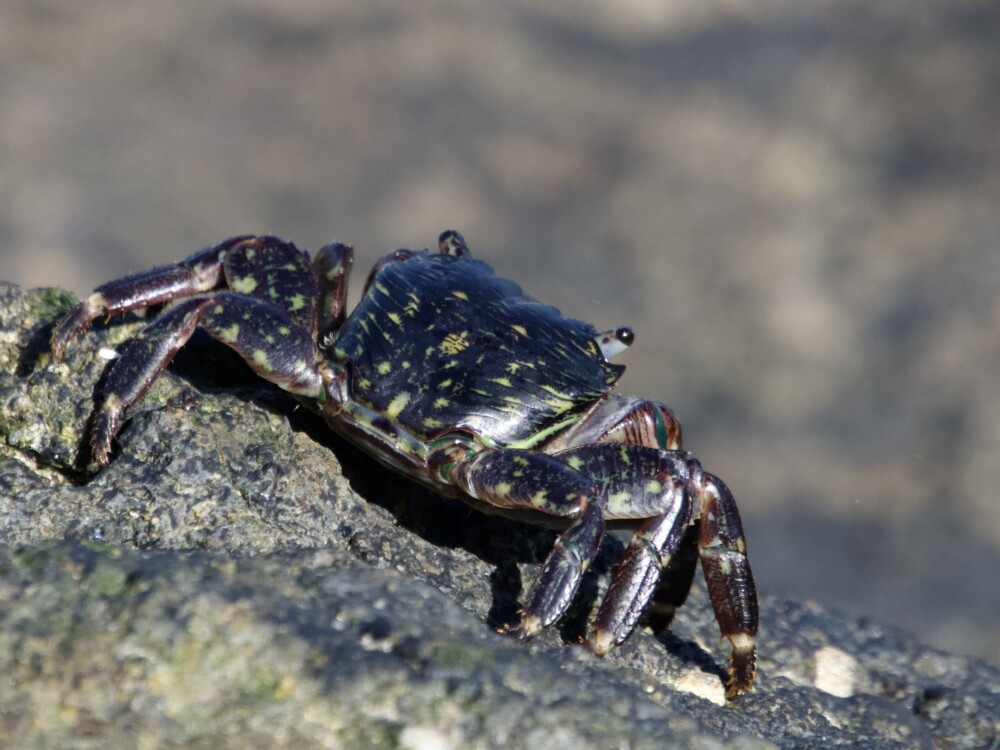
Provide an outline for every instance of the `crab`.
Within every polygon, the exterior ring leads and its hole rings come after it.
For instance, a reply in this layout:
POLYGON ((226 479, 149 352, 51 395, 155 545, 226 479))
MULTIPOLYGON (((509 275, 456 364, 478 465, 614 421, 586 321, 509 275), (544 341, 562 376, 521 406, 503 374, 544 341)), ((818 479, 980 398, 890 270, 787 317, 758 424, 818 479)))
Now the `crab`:
POLYGON ((369 273, 360 302, 348 316, 345 302, 354 249, 338 242, 327 245, 312 259, 292 244, 272 236, 239 236, 202 250, 180 262, 102 284, 55 327, 50 343, 54 357, 61 358, 70 342, 100 316, 152 308, 160 311, 118 354, 108 370, 90 426, 93 457, 106 466, 125 411, 144 394, 198 327, 239 354, 254 371, 320 414, 332 429, 383 463, 443 495, 459 497, 480 510, 562 529, 507 633, 527 641, 564 615, 608 528, 634 529, 584 641, 600 656, 624 642, 644 618, 657 630, 667 627, 689 592, 699 558, 721 636, 731 641, 732 654, 726 693, 729 699, 753 687, 759 607, 738 511, 731 490, 681 447, 681 426, 673 411, 663 403, 615 393, 614 388, 625 367, 610 360, 634 342, 633 332, 624 327, 602 332, 524 294, 516 283, 496 276, 488 264, 472 258, 463 236, 449 229, 439 237, 438 252, 399 249, 381 258, 369 273))

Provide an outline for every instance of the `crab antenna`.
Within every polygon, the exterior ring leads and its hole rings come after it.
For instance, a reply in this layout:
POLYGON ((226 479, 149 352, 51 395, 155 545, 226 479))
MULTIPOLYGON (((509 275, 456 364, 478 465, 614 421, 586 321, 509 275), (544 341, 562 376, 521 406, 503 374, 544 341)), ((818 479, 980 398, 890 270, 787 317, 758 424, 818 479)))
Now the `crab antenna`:
POLYGON ((634 333, 629 327, 621 327, 600 334, 595 338, 605 358, 609 360, 626 349, 633 343, 635 338, 634 333))

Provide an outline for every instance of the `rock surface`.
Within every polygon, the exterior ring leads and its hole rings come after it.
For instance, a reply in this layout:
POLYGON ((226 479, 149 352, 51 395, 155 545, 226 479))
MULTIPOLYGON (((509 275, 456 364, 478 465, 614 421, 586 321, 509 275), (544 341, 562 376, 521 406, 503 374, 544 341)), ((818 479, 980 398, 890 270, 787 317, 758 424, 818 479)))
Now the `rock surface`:
POLYGON ((59 285, 80 295, 111 278, 174 260, 234 234, 270 232, 313 251, 333 238, 354 244, 358 277, 391 248, 431 245, 444 227, 462 229, 477 254, 541 299, 603 329, 630 324, 638 341, 624 356, 623 391, 667 402, 678 411, 689 445, 737 493, 758 571, 785 598, 804 599, 821 590, 824 602, 902 626, 926 643, 1000 664, 1000 592, 982 590, 981 570, 1000 570, 1000 210, 1000 3, 978 0, 882 0, 878 2, 685 0, 507 0, 502 3, 377 0, 274 2, 239 0, 147 4, 105 0, 3 0, 0 17, 0 276, 23 286, 59 285))
POLYGON ((98 472, 85 453, 84 429, 104 363, 97 353, 134 333, 135 322, 116 322, 88 333, 56 364, 46 345, 53 320, 74 301, 62 291, 0 284, 0 669, 0 745, 22 747, 118 747, 567 748, 740 747, 990 748, 1000 723, 1000 671, 976 659, 936 652, 895 629, 845 618, 814 605, 772 599, 763 580, 759 683, 753 693, 722 706, 725 654, 702 590, 696 590, 668 635, 637 632, 623 648, 602 660, 572 645, 622 543, 609 538, 566 623, 525 647, 493 632, 511 619, 553 533, 481 515, 415 487, 329 435, 320 423, 283 394, 254 379, 223 348, 196 339, 130 414, 111 465, 98 472))

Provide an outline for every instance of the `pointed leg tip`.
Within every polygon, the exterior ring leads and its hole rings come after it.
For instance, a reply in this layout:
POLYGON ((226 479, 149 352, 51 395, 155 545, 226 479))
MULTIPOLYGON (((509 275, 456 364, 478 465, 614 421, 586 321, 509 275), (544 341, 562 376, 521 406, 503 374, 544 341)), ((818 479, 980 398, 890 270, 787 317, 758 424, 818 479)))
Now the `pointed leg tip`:
POLYGON ((595 655, 603 657, 608 653, 617 645, 614 640, 613 636, 609 631, 601 629, 595 629, 589 634, 584 643, 595 655))
POLYGON ((742 694, 749 692, 753 687, 756 675, 755 639, 751 636, 746 634, 739 634, 730 637, 733 647, 729 679, 726 685, 726 697, 730 700, 742 694))
POLYGON ((530 640, 540 633, 543 628, 541 621, 537 617, 525 614, 519 622, 506 625, 500 628, 499 632, 505 635, 511 636, 522 642, 530 640))
POLYGON ((110 461, 113 441, 118 431, 121 410, 116 396, 112 395, 107 398, 104 405, 94 414, 91 430, 91 449, 93 457, 102 466, 107 466, 110 461))
POLYGON ((103 467, 107 466, 110 462, 111 448, 110 441, 98 441, 96 440, 91 442, 91 449, 92 455, 99 465, 103 467))
POLYGON ((752 671, 748 674, 737 676, 733 670, 731 670, 731 675, 726 684, 726 696, 727 700, 732 700, 739 696, 749 692, 753 689, 754 680, 756 676, 755 671, 752 671))

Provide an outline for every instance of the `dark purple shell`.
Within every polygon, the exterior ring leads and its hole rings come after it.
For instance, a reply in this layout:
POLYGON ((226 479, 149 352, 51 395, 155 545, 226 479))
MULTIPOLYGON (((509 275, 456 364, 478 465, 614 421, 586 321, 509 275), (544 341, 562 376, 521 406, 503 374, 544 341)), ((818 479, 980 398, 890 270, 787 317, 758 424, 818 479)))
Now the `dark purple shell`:
POLYGON ((484 437, 487 444, 504 445, 527 440, 562 422, 609 390, 625 368, 607 362, 597 344, 594 326, 562 316, 556 308, 542 304, 524 294, 514 282, 497 277, 487 263, 465 256, 419 253, 406 260, 389 263, 378 272, 361 301, 339 331, 333 346, 333 359, 350 367, 354 398, 424 439, 459 428, 484 437))

